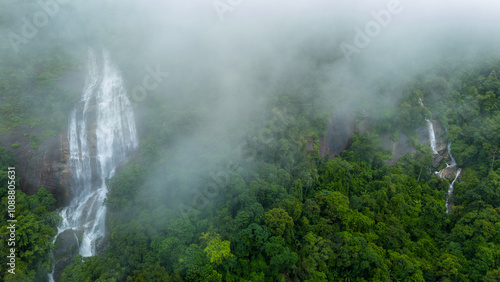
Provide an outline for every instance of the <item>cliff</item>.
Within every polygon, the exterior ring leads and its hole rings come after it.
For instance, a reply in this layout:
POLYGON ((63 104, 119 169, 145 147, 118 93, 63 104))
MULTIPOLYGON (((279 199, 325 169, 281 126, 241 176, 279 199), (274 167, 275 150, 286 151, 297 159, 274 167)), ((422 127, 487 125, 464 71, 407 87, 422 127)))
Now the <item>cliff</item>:
MULTIPOLYGON (((372 122, 369 117, 365 115, 361 117, 361 121, 356 122, 357 116, 351 111, 341 110, 331 117, 325 134, 318 137, 310 137, 306 138, 307 143, 306 148, 306 153, 317 150, 321 159, 327 155, 331 158, 338 156, 349 147, 351 138, 357 127, 360 133, 364 133, 372 131, 372 122), (318 139, 318 147, 314 148, 315 139, 318 139)), ((397 141, 391 140, 391 132, 381 132, 380 136, 382 140, 382 146, 392 152, 392 158, 386 161, 386 165, 394 165, 403 156, 407 154, 414 154, 418 151, 410 145, 410 138, 405 132, 399 132, 397 141)), ((436 169, 445 162, 451 164, 452 160, 448 150, 446 139, 446 133, 444 128, 440 122, 436 120, 430 120, 433 126, 435 138, 435 148, 438 154, 433 154, 433 161, 432 166, 436 169)), ((416 129, 416 134, 419 144, 424 144, 431 145, 428 126, 422 125, 416 129)), ((454 178, 456 170, 446 169, 443 172, 443 178, 454 178)))
POLYGON ((57 206, 63 206, 68 200, 71 175, 68 165, 69 154, 67 136, 66 132, 61 132, 55 136, 49 136, 44 138, 42 142, 38 144, 31 142, 30 136, 41 136, 43 131, 39 128, 31 128, 27 125, 21 125, 11 130, 8 134, 0 135, 0 146, 10 148, 14 153, 17 162, 16 173, 19 179, 19 187, 17 188, 30 195, 35 194, 40 187, 45 187, 53 194, 57 201, 57 206), (16 148, 11 147, 16 143, 20 144, 16 148))

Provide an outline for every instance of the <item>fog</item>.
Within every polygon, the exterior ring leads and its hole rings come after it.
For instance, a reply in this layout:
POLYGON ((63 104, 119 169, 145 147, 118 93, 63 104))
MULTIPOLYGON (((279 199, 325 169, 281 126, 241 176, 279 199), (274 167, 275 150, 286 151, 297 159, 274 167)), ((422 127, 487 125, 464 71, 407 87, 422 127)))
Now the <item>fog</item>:
POLYGON ((140 137, 165 135, 161 128, 183 133, 170 139, 161 152, 169 161, 158 166, 150 181, 141 188, 153 195, 167 190, 175 200, 176 191, 202 188, 214 174, 226 171, 229 160, 237 168, 242 158, 239 146, 249 138, 256 138, 255 127, 285 112, 286 118, 293 119, 295 114, 284 109, 273 110, 273 93, 287 93, 291 97, 302 95, 303 91, 311 91, 317 94, 314 111, 332 114, 338 111, 357 111, 363 106, 375 117, 381 108, 396 107, 404 89, 415 78, 446 63, 461 69, 472 68, 487 55, 498 56, 500 36, 499 21, 500 4, 496 1, 319 1, 235 1, 164 1, 146 0, 38 1, 52 5, 45 8, 32 1, 3 1, 1 17, 1 56, 22 65, 30 59, 53 51, 69 53, 84 74, 87 48, 108 49, 114 62, 122 71, 135 111, 140 137), (161 74, 154 88, 145 92, 138 92, 151 70, 161 74), (24 19, 39 23, 36 31, 26 29, 24 19), (160 110, 163 120, 150 120, 153 107, 156 115, 160 110), (37 18, 48 8, 54 15, 37 18))

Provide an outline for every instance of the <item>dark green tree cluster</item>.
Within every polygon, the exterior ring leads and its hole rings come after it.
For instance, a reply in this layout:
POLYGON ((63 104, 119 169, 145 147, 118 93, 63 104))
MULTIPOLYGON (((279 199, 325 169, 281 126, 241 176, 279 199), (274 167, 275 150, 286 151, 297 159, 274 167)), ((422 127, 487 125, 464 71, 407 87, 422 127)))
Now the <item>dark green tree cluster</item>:
MULTIPOLYGON (((13 154, 9 149, 0 147, 0 192, 1 199, 3 210, 1 219, 0 234, 2 242, 0 245, 0 253, 4 262, 10 253, 10 248, 15 248, 15 275, 6 271, 11 268, 5 262, 0 266, 2 281, 43 281, 51 270, 51 260, 50 256, 53 249, 53 239, 57 232, 57 226, 60 222, 60 218, 58 214, 54 212, 56 201, 50 192, 44 188, 40 188, 36 194, 29 196, 21 191, 16 189, 15 198, 15 218, 9 217, 8 208, 8 167, 15 167, 15 162, 13 154), (15 238, 14 245, 9 246, 6 240, 10 239, 11 230, 6 228, 12 224, 15 224, 15 238), (6 222, 13 219, 18 221, 14 223, 6 222)), ((19 183, 19 175, 16 179, 17 186, 19 183)))

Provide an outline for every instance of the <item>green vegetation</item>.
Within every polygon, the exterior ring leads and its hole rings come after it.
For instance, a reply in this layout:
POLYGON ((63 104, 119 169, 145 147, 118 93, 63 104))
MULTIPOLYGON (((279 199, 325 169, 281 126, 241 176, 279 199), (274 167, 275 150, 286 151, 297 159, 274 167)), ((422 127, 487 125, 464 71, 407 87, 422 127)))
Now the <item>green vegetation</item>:
MULTIPOLYGON (((498 281, 500 277, 500 170, 498 151, 500 142, 500 83, 498 77, 499 65, 467 73, 437 77, 429 75, 419 78, 413 87, 408 88, 397 109, 388 111, 374 122, 372 133, 355 132, 347 151, 338 159, 321 159, 316 151, 305 155, 306 138, 325 131, 324 113, 316 115, 311 111, 314 91, 280 96, 254 116, 260 116, 246 130, 251 141, 235 147, 235 151, 214 159, 221 171, 195 171, 189 167, 179 167, 168 145, 198 130, 201 120, 200 114, 172 112, 178 119, 170 119, 165 105, 149 105, 148 120, 171 121, 149 123, 138 154, 114 177, 108 180, 109 193, 107 201, 110 244, 102 256, 83 258, 78 255, 62 274, 62 281, 350 281, 498 281), (429 146, 418 144, 415 130, 432 115, 448 129, 447 138, 453 142, 452 151, 459 165, 465 169, 462 182, 456 184, 453 213, 447 214, 445 209, 448 181, 439 178, 429 170, 432 160, 429 146), (391 168, 383 163, 391 156, 382 148, 377 132, 390 131, 392 140, 397 140, 399 132, 406 132, 418 153, 405 156, 391 168), (233 156, 241 160, 233 164, 226 162, 233 156), (418 104, 418 98, 424 98, 426 108, 418 104)), ((22 281, 41 279, 50 271, 52 241, 59 218, 53 211, 55 200, 43 187, 36 195, 28 196, 17 190, 16 213, 19 226, 16 236, 19 245, 15 279, 22 281)), ((5 127, 13 126, 26 118, 28 124, 38 124, 41 120, 27 118, 29 112, 18 111, 26 116, 18 116, 4 107, 5 127)), ((14 165, 12 150, 2 148, 0 154, 1 165, 0 181, 7 184, 5 167, 14 165)), ((47 129, 39 136, 29 134, 29 140, 35 149, 45 137, 56 135, 56 129, 47 129)), ((2 202, 6 205, 6 189, 2 189, 2 202)), ((1 255, 7 256, 7 248, 2 244, 1 255)), ((2 225, 3 240, 9 231, 2 225)), ((14 276, 3 275, 6 281, 14 276)))
MULTIPOLYGON (((416 87, 409 89, 397 110, 389 112, 374 125, 375 133, 356 133, 341 158, 321 159, 315 151, 305 155, 306 138, 312 133, 324 132, 326 125, 310 112, 303 116, 313 97, 306 95, 282 96, 261 113, 262 118, 249 128, 249 135, 266 136, 243 145, 241 155, 244 160, 229 169, 227 181, 214 182, 209 171, 201 173, 185 168, 174 181, 156 167, 176 167, 170 154, 157 154, 168 149, 168 143, 197 130, 200 117, 188 112, 169 124, 148 124, 149 138, 143 138, 138 156, 107 183, 110 190, 107 201, 110 238, 110 245, 103 255, 89 258, 78 257, 63 271, 62 281, 114 280, 119 281, 354 281, 495 281, 500 279, 500 170, 498 157, 500 113, 498 66, 463 75, 460 84, 449 77, 422 77, 416 87), (454 196, 455 207, 451 215, 444 212, 448 183, 430 172, 431 156, 429 146, 416 144, 415 130, 432 114, 449 129, 447 136, 453 143, 452 150, 458 164, 466 169, 462 182, 457 184, 454 196), (397 140, 397 131, 407 132, 418 154, 404 157, 396 165, 389 167, 383 163, 390 156, 382 147, 376 132, 391 129, 392 139, 397 140), (201 175, 209 185, 192 184, 189 175, 201 175), (193 204, 192 198, 208 199, 204 195, 211 192, 217 194, 202 204, 193 204), (428 107, 419 107, 418 98, 423 98, 428 107), (160 182, 168 190, 155 189, 160 182), (434 98, 439 89, 440 101, 434 98)), ((50 271, 50 253, 58 219, 58 214, 47 212, 54 209, 54 199, 47 190, 41 188, 36 195, 28 196, 18 190, 16 197, 19 229, 16 234, 19 250, 16 266, 17 281, 40 279, 50 271)), ((56 135, 56 130, 46 129, 40 136, 30 135, 30 142, 35 149, 45 137, 56 135)), ((9 149, 1 149, 2 168, 13 165, 13 155, 9 149)), ((163 105, 150 105, 150 117, 162 117, 165 113, 163 105)), ((227 166, 221 165, 221 172, 211 172, 218 177, 225 175, 227 166)), ((6 124, 15 125, 16 115, 11 115, 6 124)), ((7 172, 1 170, 0 181, 6 183, 7 172)), ((6 189, 2 189, 2 201, 6 204, 6 189)), ((6 238, 8 231, 3 225, 1 235, 6 238)), ((7 256, 7 248, 2 244, 2 255, 7 256)))
MULTIPOLYGON (((84 258, 79 255, 62 272, 63 281, 500 281, 500 62, 480 62, 468 69, 461 65, 462 60, 449 60, 457 62, 427 70, 402 87, 391 85, 392 77, 377 82, 381 86, 372 97, 349 106, 372 121, 369 132, 356 131, 350 141, 350 148, 334 159, 320 158, 318 136, 324 134, 334 107, 319 94, 327 82, 298 73, 290 81, 266 77, 265 67, 260 70, 255 100, 264 101, 252 112, 248 124, 235 126, 226 134, 239 140, 216 154, 203 150, 218 143, 219 139, 198 141, 180 153, 171 149, 203 131, 206 114, 215 99, 210 91, 219 92, 186 74, 190 87, 187 91, 172 81, 172 89, 164 85, 148 92, 148 98, 140 104, 141 148, 114 177, 108 180, 107 217, 109 247, 99 256, 84 258), (463 170, 462 181, 455 184, 452 212, 447 215, 445 205, 449 183, 431 172, 432 154, 427 144, 419 144, 416 129, 425 125, 425 118, 437 119, 447 129, 446 136, 457 163, 463 170), (389 132, 391 141, 398 141, 405 132, 417 153, 404 156, 392 167, 384 163, 392 155, 381 146, 380 132, 389 132), (180 97, 164 103, 153 98, 160 91, 180 97), (387 92, 398 98, 394 107, 384 104, 387 92), (315 151, 306 153, 306 140, 313 137, 315 151), (282 85, 268 97, 267 84, 282 85), (196 157, 182 155, 190 149, 197 153, 196 157), (188 100, 199 93, 195 104, 188 100), (421 97, 426 107, 418 105, 421 97)), ((20 127, 31 148, 38 148, 45 138, 57 135, 65 129, 70 111, 82 93, 65 90, 61 84, 65 74, 76 69, 73 56, 49 41, 65 40, 47 27, 27 44, 22 46, 22 56, 15 56, 7 40, 0 41, 0 134, 10 134, 20 127)), ((55 200, 48 190, 40 188, 34 196, 16 190, 16 276, 8 274, 5 262, 0 267, 2 281, 43 281, 51 270, 53 241, 60 218, 55 211, 55 200)), ((15 165, 13 152, 21 143, 7 144, 0 148, 0 197, 5 211, 7 204, 8 167, 15 165)), ((118 39, 132 29, 143 30, 128 18, 112 37, 101 28, 102 37, 122 50, 125 45, 118 39)), ((124 69, 124 78, 141 76, 126 87, 132 89, 144 81, 140 73, 131 67, 124 69)), ((7 228, 8 213, 2 212, 0 239, 5 242, 10 234, 7 228)), ((23 13, 32 15, 41 8, 35 3, 23 0, 23 13)), ((360 97, 356 88, 349 92, 349 84, 357 81, 347 80, 342 97, 360 97)), ((1 243, 0 254, 4 259, 10 253, 6 243, 1 243)), ((88 24, 84 42, 91 41, 93 30, 88 24)), ((128 60, 144 62, 124 52, 116 52, 128 60)), ((5 12, 0 15, 0 23, 12 22, 5 12)), ((140 50, 144 40, 131 40, 140 50)), ((20 26, 4 25, 5 29, 19 30, 20 26)), ((314 62, 322 73, 322 62, 314 62)), ((173 63, 167 67, 183 69, 173 63)), ((68 39, 74 47, 78 40, 68 39)), ((229 74, 225 83, 232 84, 229 74)), ((360 71, 360 81, 365 79, 360 71)))
MULTIPOLYGON (((10 253, 10 249, 15 247, 15 276, 6 271, 11 268, 4 262, 0 267, 2 281, 42 281, 51 270, 51 264, 50 253, 53 248, 52 240, 57 233, 57 226, 60 221, 59 214, 52 212, 48 212, 55 209, 55 200, 51 193, 43 187, 38 190, 37 194, 29 196, 21 191, 16 189, 15 196, 15 218, 10 218, 7 209, 9 199, 8 188, 8 167, 16 166, 13 153, 9 149, 0 147, 0 181, 2 189, 0 191, 1 202, 4 209, 2 213, 0 231, 0 236, 3 243, 0 246, 0 254, 5 259, 10 253), (6 221, 10 219, 15 219, 15 245, 7 245, 7 239, 10 238, 10 230, 6 228, 11 224, 6 221)), ((19 185, 19 176, 16 176, 16 185, 19 185)))
POLYGON ((74 104, 76 96, 68 95, 68 91, 61 88, 58 83, 63 75, 73 68, 70 57, 62 51, 53 49, 52 53, 46 54, 39 54, 34 58, 35 62, 29 64, 29 67, 23 66, 21 61, 14 58, 9 59, 9 56, 1 56, 5 59, 0 67, 0 132, 5 132, 21 124, 27 124, 32 128, 37 127, 41 127, 45 129, 58 131, 62 129, 67 122, 67 117, 69 110, 74 104))
POLYGON ((2 39, 0 43, 0 134, 4 134, 20 125, 28 125, 31 129, 38 128, 60 132, 67 123, 67 116, 77 100, 80 93, 64 89, 61 79, 76 69, 75 60, 65 49, 54 43, 59 41, 57 33, 44 34, 43 28, 28 44, 22 44, 16 54, 7 35, 8 30, 17 33, 24 22, 19 20, 23 17, 16 13, 22 11, 24 16, 29 17, 41 9, 36 3, 1 1, 4 8, 0 12, 0 22, 2 29, 2 39))
MULTIPOLYGON (((111 244, 102 257, 78 258, 64 270, 63 281, 105 280, 111 278, 121 281, 498 281, 500 277, 500 170, 497 153, 499 142, 499 81, 495 73, 500 66, 464 76, 461 83, 449 83, 447 78, 420 77, 423 87, 415 87, 408 90, 398 109, 389 113, 375 125, 375 132, 391 129, 393 139, 397 139, 397 131, 407 132, 417 151, 417 155, 403 156, 395 166, 385 166, 384 161, 389 157, 376 133, 356 133, 351 140, 351 146, 341 157, 330 160, 319 158, 316 151, 304 156, 306 140, 309 132, 324 132, 324 124, 316 125, 301 117, 300 110, 306 107, 311 98, 306 96, 283 97, 267 109, 269 113, 260 126, 269 126, 277 110, 285 107, 295 114, 286 121, 286 126, 274 128, 266 138, 244 146, 242 156, 248 160, 211 174, 221 179, 230 174, 228 181, 213 181, 208 175, 199 190, 185 189, 190 186, 189 177, 176 177, 184 180, 175 182, 155 167, 176 167, 169 157, 156 153, 169 148, 165 143, 177 135, 190 134, 180 127, 152 131, 155 137, 143 140, 138 157, 108 182, 109 192, 107 199, 111 244), (432 161, 430 148, 416 141, 415 128, 426 125, 424 119, 431 115, 427 107, 419 107, 418 98, 424 99, 435 117, 449 128, 448 137, 453 143, 452 150, 460 166, 465 168, 464 181, 456 185, 453 213, 447 214, 445 209, 448 181, 441 179, 429 170, 432 161), (193 204, 191 198, 201 199, 200 204, 193 204), (439 89, 440 101, 434 97, 439 89), (475 84, 476 90, 467 91, 475 84), (211 192, 217 196, 207 198, 211 192)), ((188 169, 183 171, 187 176, 200 174, 188 169)), ((250 137, 259 134, 250 130, 250 137)))
POLYGON ((38 146, 43 142, 43 139, 35 135, 30 135, 30 138, 29 138, 31 145, 31 147, 35 149, 39 147, 38 146))

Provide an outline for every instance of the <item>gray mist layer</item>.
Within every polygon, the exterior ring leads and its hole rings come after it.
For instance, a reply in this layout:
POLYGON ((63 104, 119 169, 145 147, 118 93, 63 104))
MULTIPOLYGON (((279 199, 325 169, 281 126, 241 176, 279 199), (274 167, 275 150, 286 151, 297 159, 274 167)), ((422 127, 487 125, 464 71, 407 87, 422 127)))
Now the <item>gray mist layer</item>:
MULTIPOLYGON (((35 2, 2 0, 3 9, 0 21, 1 55, 21 61, 50 50, 68 53, 83 64, 88 46, 98 49, 104 47, 122 71, 126 87, 134 105, 139 136, 149 132, 178 127, 186 128, 186 134, 169 141, 169 165, 156 167, 173 183, 184 183, 183 188, 202 186, 208 175, 226 165, 225 160, 238 158, 237 147, 263 116, 272 116, 272 93, 283 92, 292 97, 303 95, 304 91, 313 91, 318 94, 315 111, 329 113, 354 111, 364 106, 374 116, 397 105, 403 89, 415 78, 443 65, 456 66, 457 70, 473 69, 487 55, 498 56, 500 38, 499 21, 500 3, 492 1, 350 1, 219 1, 158 1, 154 0, 52 1, 58 8, 36 32, 23 30, 26 20, 33 22, 33 16, 44 9, 35 2), (150 120, 152 105, 161 105, 161 120, 150 120), (14 34, 23 38, 12 43, 14 34)), ((156 193, 172 188, 162 179, 153 179, 143 187, 142 193, 156 193)))

